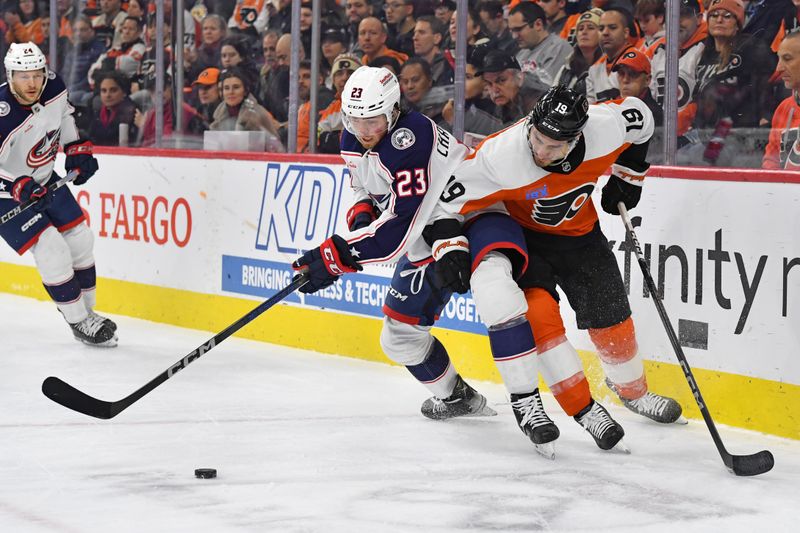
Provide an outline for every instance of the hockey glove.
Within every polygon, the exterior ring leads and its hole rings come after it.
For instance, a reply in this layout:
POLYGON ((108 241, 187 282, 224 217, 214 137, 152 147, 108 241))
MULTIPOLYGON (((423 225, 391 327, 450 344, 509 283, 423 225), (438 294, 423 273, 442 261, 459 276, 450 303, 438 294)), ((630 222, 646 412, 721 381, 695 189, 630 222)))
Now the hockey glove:
POLYGON ((619 215, 618 203, 622 201, 628 210, 633 209, 640 201, 642 186, 633 185, 612 174, 607 183, 602 190, 601 201, 601 205, 604 211, 610 214, 619 215))
POLYGON ((14 181, 11 192, 13 199, 20 204, 24 204, 33 201, 32 209, 37 212, 45 211, 50 205, 52 201, 52 196, 46 186, 38 184, 31 176, 21 176, 14 181))
POLYGON ((68 172, 77 169, 81 172, 74 180, 74 185, 82 185, 87 182, 98 169, 99 167, 97 160, 93 155, 93 145, 91 141, 77 141, 64 146, 66 156, 65 167, 68 172))
POLYGON ((471 258, 468 239, 462 234, 461 225, 456 219, 442 219, 433 223, 430 233, 430 237, 433 241, 432 248, 432 255, 435 262, 435 273, 437 281, 440 287, 462 294, 467 292, 470 288, 471 264, 471 258))
POLYGON ((371 200, 365 199, 354 204, 347 212, 347 225, 351 232, 367 226, 379 216, 376 208, 371 200))
POLYGON ((333 235, 318 247, 307 252, 292 264, 292 268, 299 272, 307 272, 309 281, 298 290, 303 293, 309 294, 325 288, 333 284, 341 275, 363 270, 362 268, 354 259, 345 240, 337 235, 333 235))

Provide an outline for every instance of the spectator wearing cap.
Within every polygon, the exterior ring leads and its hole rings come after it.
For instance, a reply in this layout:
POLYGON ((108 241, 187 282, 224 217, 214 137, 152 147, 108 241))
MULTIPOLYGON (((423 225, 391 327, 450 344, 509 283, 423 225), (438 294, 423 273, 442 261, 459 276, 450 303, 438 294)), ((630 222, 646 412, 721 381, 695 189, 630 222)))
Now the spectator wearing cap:
POLYGON ((130 81, 120 72, 110 71, 103 74, 99 80, 100 106, 94 111, 92 120, 87 133, 88 138, 96 145, 103 146, 120 146, 120 124, 126 125, 129 139, 137 139, 138 133, 134 120, 137 109, 133 101, 129 98, 130 90, 130 81))
POLYGON ((538 3, 544 11, 547 19, 547 28, 549 32, 555 35, 559 35, 566 23, 568 18, 566 11, 566 0, 538 0, 538 3))
POLYGON ((269 0, 238 0, 234 8, 233 13, 228 21, 228 27, 239 33, 245 34, 252 38, 256 38, 259 35, 266 29, 269 19, 269 13, 268 9, 270 2, 269 0))
MULTIPOLYGON (((178 127, 176 122, 177 116, 175 109, 176 102, 173 98, 172 76, 165 74, 164 79, 163 102, 163 125, 162 140, 168 142, 175 139, 177 135, 193 137, 200 137, 205 129, 202 119, 196 110, 185 102, 182 103, 183 119, 182 127, 178 127)), ((150 108, 143 113, 137 108, 135 112, 134 123, 139 131, 139 144, 143 147, 153 146, 156 141, 156 127, 155 106, 156 76, 154 71, 145 76, 144 85, 150 99, 150 108)))
POLYGON ((645 50, 654 44, 656 40, 665 36, 665 0, 638 0, 634 13, 634 17, 640 28, 642 36, 635 46, 640 49, 645 50))
POLYGON ((602 11, 598 8, 593 8, 580 14, 576 29, 576 43, 573 47, 573 51, 557 74, 554 84, 566 86, 582 94, 586 95, 586 80, 590 66, 599 60, 603 54, 599 46, 600 37, 599 30, 599 24, 602 11))
POLYGON ((101 55, 89 69, 88 80, 93 89, 95 85, 95 78, 99 76, 101 72, 115 70, 121 72, 130 80, 140 72, 141 63, 146 49, 145 45, 141 39, 141 20, 126 16, 120 27, 121 40, 119 45, 114 47, 101 55))
POLYGON ((317 134, 317 148, 319 153, 339 153, 341 134, 344 128, 342 120, 341 108, 342 102, 342 92, 347 81, 352 74, 361 64, 360 58, 352 54, 340 54, 334 61, 331 73, 335 94, 334 100, 324 109, 320 113, 317 134))
POLYGON ((680 158, 688 158, 692 164, 757 167, 761 164, 761 154, 755 154, 760 133, 756 128, 769 123, 776 105, 769 81, 777 63, 777 58, 763 41, 753 36, 741 33, 745 15, 742 0, 711 0, 707 14, 709 35, 697 66, 694 100, 697 107, 692 126, 698 130, 701 142, 693 146, 687 146, 680 158))
POLYGON ((192 82, 192 87, 197 89, 197 99, 199 103, 196 109, 203 119, 207 129, 213 121, 213 115, 221 101, 221 97, 218 85, 220 70, 213 67, 209 67, 200 73, 197 79, 192 82))
POLYGON ((772 118, 772 128, 770 132, 768 144, 762 162, 762 167, 769 169, 786 169, 796 171, 800 170, 800 32, 787 34, 779 46, 777 72, 786 88, 791 91, 791 95, 781 102, 777 108, 772 118))
POLYGON ((222 40, 225 38, 227 31, 224 18, 215 14, 209 14, 203 18, 201 26, 201 42, 199 46, 195 48, 190 47, 185 49, 184 61, 184 68, 187 73, 187 79, 196 79, 200 72, 210 67, 218 68, 220 65, 220 52, 222 40))
POLYGON ((92 25, 98 38, 105 40, 106 49, 120 46, 122 42, 122 37, 121 26, 128 15, 121 7, 121 0, 104 0, 98 3, 101 13, 92 20, 92 25))
POLYGON ((633 17, 628 11, 612 6, 603 12, 599 20, 600 44, 603 54, 599 60, 590 66, 586 80, 586 95, 589 103, 596 103, 618 98, 620 93, 616 75, 611 69, 617 59, 630 45, 630 25, 633 17))
POLYGON ((105 51, 103 43, 96 39, 88 17, 81 15, 76 18, 73 24, 72 41, 73 43, 65 55, 64 62, 59 71, 63 76, 71 102, 77 105, 86 105, 93 95, 89 82, 88 75, 89 68, 105 51))
MULTIPOLYGON (((494 103, 489 99, 484 97, 484 90, 485 84, 479 72, 482 65, 484 53, 474 53, 468 57, 466 65, 465 80, 464 131, 478 137, 483 137, 502 129, 502 123, 499 118, 494 115, 494 103)), ((442 109, 442 126, 451 132, 454 119, 454 103, 451 98, 442 109)))
MULTIPOLYGON (((344 27, 334 26, 330 26, 321 34, 321 50, 327 69, 332 72, 333 63, 339 55, 346 52, 348 48, 348 36, 347 31, 344 27)), ((333 89, 332 73, 326 80, 325 84, 328 89, 333 89)))
POLYGON ((348 49, 350 53, 362 54, 358 43, 359 25, 364 18, 373 16, 373 9, 368 0, 346 0, 345 6, 349 37, 348 49))
POLYGON ((651 66, 649 58, 639 49, 630 46, 611 68, 617 75, 621 97, 637 97, 646 104, 653 114, 655 127, 663 126, 663 109, 653 97, 649 88, 651 80, 651 66))
POLYGON ((218 106, 214 114, 214 121, 210 124, 210 129, 216 131, 268 131, 276 140, 278 136, 278 128, 271 114, 257 102, 250 92, 247 75, 238 67, 233 67, 221 72, 219 79, 222 93, 222 101, 218 106))
POLYGON ((453 85, 453 70, 441 51, 440 46, 444 36, 445 29, 438 19, 430 15, 426 15, 418 18, 414 31, 414 55, 424 60, 429 64, 431 71, 433 86, 453 85))
POLYGON ((526 115, 533 107, 536 102, 550 87, 533 73, 523 73, 515 57, 505 52, 497 50, 491 50, 484 57, 482 67, 477 73, 481 75, 489 95, 495 105, 493 114, 500 119, 503 127, 510 125, 526 115))
POLYGON ((416 21, 415 16, 415 0, 386 0, 383 6, 385 14, 388 31, 388 43, 391 48, 405 54, 410 57, 414 54, 413 35, 416 21))
POLYGON ((514 54, 519 50, 515 39, 509 30, 505 16, 503 3, 499 0, 482 0, 478 6, 478 11, 481 21, 486 29, 487 33, 492 40, 494 48, 514 54))
POLYGON ((548 85, 552 84, 559 70, 564 64, 573 50, 567 42, 556 35, 549 32, 545 12, 538 4, 531 2, 525 2, 519 4, 509 11, 508 26, 520 49, 516 54, 516 58, 523 72, 534 72, 548 85))
POLYGON ((362 61, 363 65, 368 65, 371 60, 381 56, 387 56, 394 57, 402 65, 408 58, 407 54, 390 49, 386 44, 388 36, 386 29, 377 17, 368 17, 360 21, 358 39, 360 48, 363 53, 362 61))
MULTIPOLYGON (((705 47, 705 40, 708 35, 708 27, 704 20, 698 0, 681 0, 678 36, 679 41, 678 120, 677 132, 679 136, 678 147, 684 146, 688 141, 684 136, 691 126, 696 108, 692 105, 695 85, 697 65, 705 47)), ((651 93, 662 108, 664 104, 664 91, 666 84, 666 37, 661 37, 646 52, 651 61, 652 77, 650 89, 651 93)))

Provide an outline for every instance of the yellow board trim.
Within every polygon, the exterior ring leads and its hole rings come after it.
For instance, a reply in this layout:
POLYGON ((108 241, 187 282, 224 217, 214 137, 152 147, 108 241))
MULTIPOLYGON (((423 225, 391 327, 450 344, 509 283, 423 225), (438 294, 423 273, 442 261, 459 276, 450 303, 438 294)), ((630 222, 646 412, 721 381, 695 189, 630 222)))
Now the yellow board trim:
MULTIPOLYGON (((280 304, 241 330, 237 336, 270 343, 388 363, 379 346, 381 320, 280 304)), ((800 386, 721 372, 692 369, 716 422, 784 437, 800 440, 800 386)), ((212 295, 104 278, 99 278, 98 310, 189 328, 215 332, 221 330, 254 307, 254 301, 233 297, 212 295)), ((463 376, 497 383, 501 380, 490 355, 487 337, 469 333, 436 329, 436 335, 447 347, 453 361, 463 376)), ((683 405, 686 417, 700 419, 700 414, 679 365, 645 361, 648 382, 652 390, 675 398, 683 405)), ((48 299, 35 268, 0 262, 0 291, 44 300, 48 299)), ((595 397, 613 399, 602 383, 602 371, 595 355, 590 352, 580 352, 595 397)))

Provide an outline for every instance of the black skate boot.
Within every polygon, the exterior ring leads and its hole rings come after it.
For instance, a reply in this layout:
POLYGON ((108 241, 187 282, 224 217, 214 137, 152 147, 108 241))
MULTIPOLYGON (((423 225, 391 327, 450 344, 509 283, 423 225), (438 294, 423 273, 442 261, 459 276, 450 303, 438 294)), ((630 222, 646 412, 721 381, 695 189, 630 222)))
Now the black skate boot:
POLYGON ((560 435, 560 431, 544 410, 538 388, 532 392, 524 394, 511 394, 511 406, 518 424, 523 433, 534 443, 537 452, 551 460, 555 458, 554 442, 560 435))
POLYGON ((487 399, 466 383, 459 375, 452 393, 448 398, 442 399, 434 397, 425 400, 421 407, 422 414, 426 417, 435 420, 441 420, 465 416, 493 416, 497 414, 494 410, 487 406, 487 399))
POLYGON ((573 417, 593 438, 600 449, 605 450, 610 450, 616 446, 622 451, 626 453, 630 453, 630 451, 622 441, 624 434, 624 430, 609 414, 604 407, 597 402, 593 400, 590 404, 578 414, 573 417))
POLYGON ((685 424, 689 422, 682 416, 682 408, 678 402, 674 399, 656 394, 648 391, 644 396, 634 400, 629 400, 620 396, 614 384, 606 377, 606 384, 617 396, 626 408, 635 413, 646 417, 659 423, 667 424, 674 423, 685 424))
POLYGON ((111 318, 104 317, 100 315, 93 310, 88 310, 89 316, 102 321, 110 328, 112 332, 117 332, 117 324, 110 319, 111 318))
POLYGON ((70 324, 74 337, 81 342, 92 346, 109 347, 113 347, 117 346, 117 337, 113 330, 106 324, 104 319, 98 315, 90 315, 81 322, 74 324, 70 324))

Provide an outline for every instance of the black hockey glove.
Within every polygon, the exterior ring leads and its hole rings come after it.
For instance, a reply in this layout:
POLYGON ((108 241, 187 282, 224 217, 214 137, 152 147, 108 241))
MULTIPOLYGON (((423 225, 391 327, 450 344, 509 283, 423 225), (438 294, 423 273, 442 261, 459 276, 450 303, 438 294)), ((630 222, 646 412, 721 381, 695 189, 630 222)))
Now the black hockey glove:
POLYGON ((91 141, 79 141, 81 140, 65 145, 64 149, 66 156, 65 167, 68 172, 77 169, 81 172, 72 182, 76 185, 82 185, 88 181, 88 179, 92 177, 99 167, 97 160, 93 155, 93 145, 91 141))
POLYGON ((13 182, 11 193, 14 200, 20 204, 24 204, 31 201, 34 202, 31 208, 38 213, 44 211, 49 207, 52 202, 52 195, 46 186, 38 184, 31 176, 21 176, 13 182))
POLYGON ((352 232, 367 226, 379 216, 379 214, 373 202, 369 198, 356 203, 349 209, 346 218, 348 227, 352 232))
POLYGON ((470 288, 471 266, 471 258, 468 239, 463 235, 460 223, 453 219, 444 219, 435 221, 430 230, 429 236, 432 241, 432 255, 435 261, 435 273, 438 285, 444 288, 462 294, 467 292, 470 288))
POLYGON ((601 200, 601 205, 604 211, 610 214, 619 215, 618 203, 622 201, 628 210, 633 209, 639 202, 641 195, 642 187, 630 184, 618 177, 612 174, 607 183, 602 189, 601 200))
POLYGON ((309 281, 298 290, 303 293, 309 294, 325 288, 333 284, 341 275, 358 271, 363 269, 355 260, 350 252, 348 243, 341 237, 337 235, 333 235, 318 247, 307 252, 292 264, 292 268, 299 272, 307 271, 309 281))

